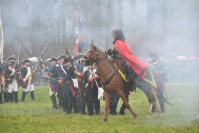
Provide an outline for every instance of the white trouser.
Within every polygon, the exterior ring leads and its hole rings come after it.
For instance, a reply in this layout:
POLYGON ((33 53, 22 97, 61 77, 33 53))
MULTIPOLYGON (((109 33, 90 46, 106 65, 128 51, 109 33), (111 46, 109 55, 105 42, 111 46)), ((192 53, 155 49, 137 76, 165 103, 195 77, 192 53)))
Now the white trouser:
POLYGON ((16 92, 18 91, 17 81, 14 79, 12 83, 8 85, 8 93, 12 93, 13 91, 16 92))
POLYGON ((33 91, 34 91, 34 85, 31 83, 29 83, 27 87, 28 88, 24 88, 24 92, 33 91))

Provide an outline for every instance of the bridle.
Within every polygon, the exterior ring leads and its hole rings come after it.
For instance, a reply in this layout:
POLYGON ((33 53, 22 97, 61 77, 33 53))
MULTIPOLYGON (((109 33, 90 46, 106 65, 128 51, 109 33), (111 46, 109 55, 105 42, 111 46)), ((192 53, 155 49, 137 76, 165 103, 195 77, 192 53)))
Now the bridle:
POLYGON ((89 57, 86 56, 83 57, 83 62, 85 62, 87 64, 99 63, 100 62, 109 56, 107 56, 107 55, 103 57, 99 58, 98 55, 99 49, 97 48, 93 48, 95 49, 90 51, 91 53, 89 57), (92 58, 88 58, 90 57, 94 57, 92 58))
MULTIPOLYGON (((107 58, 109 57, 106 55, 100 58, 98 56, 98 52, 101 51, 97 48, 95 46, 93 51, 91 48, 89 57, 86 56, 88 54, 85 54, 84 58, 83 56, 83 61, 85 65, 89 65, 95 63, 97 64, 98 63, 107 58), (92 58, 88 58, 90 57, 94 57, 92 58)), ((117 72, 115 69, 113 72, 111 72, 107 79, 108 80, 102 81, 104 82, 101 81, 103 85, 108 85, 111 81, 113 77, 114 77, 117 72)))

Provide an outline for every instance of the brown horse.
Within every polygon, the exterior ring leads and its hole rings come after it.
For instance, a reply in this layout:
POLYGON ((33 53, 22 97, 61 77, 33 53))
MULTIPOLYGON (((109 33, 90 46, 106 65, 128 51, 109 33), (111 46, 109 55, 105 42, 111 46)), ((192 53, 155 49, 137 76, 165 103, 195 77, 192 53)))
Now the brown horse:
MULTIPOLYGON (((130 86, 133 84, 129 85, 129 82, 127 82, 124 84, 129 86, 128 87, 132 87, 131 91, 134 91, 136 86, 144 92, 147 97, 149 102, 148 117, 151 118, 152 111, 152 107, 154 104, 157 113, 159 114, 160 113, 159 108, 157 105, 156 100, 157 99, 155 94, 156 92, 156 88, 149 83, 139 77, 135 74, 135 73, 134 71, 132 75, 131 73, 131 77, 133 74, 133 78, 132 76, 130 81, 131 84, 133 80, 134 81, 133 83, 134 87, 130 86)), ((121 70, 122 73, 129 73, 129 70, 124 70, 129 68, 124 68, 125 64, 124 66, 124 61, 121 56, 117 53, 112 55, 112 59, 114 63, 119 70, 121 70)), ((152 70, 152 72, 155 78, 155 72, 153 68, 151 68, 152 70)), ((165 102, 169 102, 165 99, 164 97, 165 101, 165 102)), ((130 88, 126 88, 128 89, 130 88)))
POLYGON ((121 76, 117 71, 112 61, 108 59, 108 56, 96 47, 97 46, 91 45, 89 50, 82 59, 82 62, 85 63, 96 63, 97 68, 100 75, 103 86, 104 92, 105 104, 104 121, 107 121, 108 119, 108 113, 110 101, 110 92, 113 92, 118 94, 121 98, 126 107, 131 113, 134 117, 137 117, 137 115, 132 109, 128 103, 123 90, 124 88, 124 84, 123 80, 121 76))

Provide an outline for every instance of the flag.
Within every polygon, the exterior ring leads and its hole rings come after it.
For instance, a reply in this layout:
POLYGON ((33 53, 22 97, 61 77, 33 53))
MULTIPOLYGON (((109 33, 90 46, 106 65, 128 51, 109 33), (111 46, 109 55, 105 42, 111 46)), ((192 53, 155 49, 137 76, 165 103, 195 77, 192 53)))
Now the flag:
POLYGON ((3 33, 2 21, 1 16, 1 8, 0 11, 0 59, 3 59, 3 48, 4 46, 3 33))
POLYGON ((82 50, 82 49, 84 46, 83 38, 81 26, 81 20, 79 12, 79 9, 78 12, 76 20, 76 42, 75 51, 74 51, 76 55, 80 53, 82 50))

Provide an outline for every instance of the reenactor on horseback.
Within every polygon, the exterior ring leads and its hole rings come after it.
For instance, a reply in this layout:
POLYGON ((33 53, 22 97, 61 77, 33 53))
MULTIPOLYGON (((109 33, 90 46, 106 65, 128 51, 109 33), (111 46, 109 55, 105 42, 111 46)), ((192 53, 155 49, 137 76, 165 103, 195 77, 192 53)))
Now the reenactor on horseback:
POLYGON ((21 79, 21 84, 24 90, 23 89, 22 96, 22 102, 25 101, 26 94, 29 92, 30 92, 31 98, 33 100, 35 100, 34 91, 34 87, 32 81, 32 74, 30 66, 29 66, 31 62, 29 59, 24 59, 26 60, 23 60, 21 64, 22 64, 21 73, 20 77, 21 79))
MULTIPOLYGON (((119 53, 120 58, 124 61, 122 65, 125 70, 124 71, 125 74, 121 74, 124 80, 126 80, 125 76, 126 77, 128 77, 131 83, 131 91, 135 91, 137 85, 140 88, 147 88, 145 87, 144 87, 146 79, 147 81, 146 85, 147 84, 150 86, 149 89, 155 88, 157 87, 150 72, 150 69, 148 63, 145 62, 134 56, 132 51, 128 45, 125 41, 125 37, 120 29, 116 29, 112 31, 112 36, 114 40, 113 42, 114 46, 114 48, 115 49, 111 50, 111 54, 112 52, 117 51, 115 52, 119 53), (141 79, 140 82, 135 82, 136 79, 141 79), (144 84, 142 83, 143 81, 144 83, 144 84)), ((122 106, 120 109, 120 114, 124 115, 124 110, 127 108, 123 105, 122 106)), ((151 98, 150 97, 149 103, 152 104, 152 102, 155 103, 155 100, 151 98)), ((128 99, 128 91, 126 91, 125 94, 127 101, 128 99)), ((146 89, 142 91, 147 95, 148 95, 148 89, 147 91, 146 89)), ((118 58, 117 56, 114 58, 118 58)), ((109 54, 110 52, 110 50, 109 52, 108 50, 109 54)))
POLYGON ((86 84, 86 85, 85 89, 86 93, 85 99, 87 104, 88 115, 92 115, 94 114, 94 110, 95 110, 95 114, 99 114, 100 110, 100 100, 98 100, 98 87, 101 86, 99 73, 98 73, 96 68, 95 68, 93 64, 91 64, 88 69, 84 72, 83 77, 83 79, 86 84))
POLYGON ((8 63, 5 74, 5 87, 7 91, 6 90, 7 95, 6 100, 7 102, 12 101, 13 101, 13 99, 15 99, 15 103, 19 102, 18 101, 18 87, 17 83, 18 77, 17 78, 18 74, 18 65, 16 61, 17 61, 17 59, 14 55, 7 58, 8 62, 8 63), (14 94, 14 98, 13 97, 13 92, 14 94))
MULTIPOLYGON (((155 78, 158 90, 157 88, 157 96, 159 101, 160 107, 162 113, 165 112, 165 100, 164 95, 165 89, 165 85, 168 81, 167 74, 167 69, 165 63, 159 58, 159 54, 156 52, 153 52, 149 53, 150 58, 151 56, 151 61, 149 62, 153 67, 155 71, 155 78)), ((155 109, 153 105, 152 111, 155 112, 155 109)))
POLYGON ((56 96, 55 96, 57 92, 57 89, 58 85, 56 81, 53 80, 57 80, 58 75, 57 68, 58 68, 57 63, 57 59, 55 58, 51 58, 49 62, 50 62, 52 66, 49 68, 44 65, 42 65, 44 70, 46 71, 51 80, 49 80, 50 91, 49 93, 51 100, 53 104, 53 108, 57 109, 58 105, 57 107, 57 103, 56 96))

